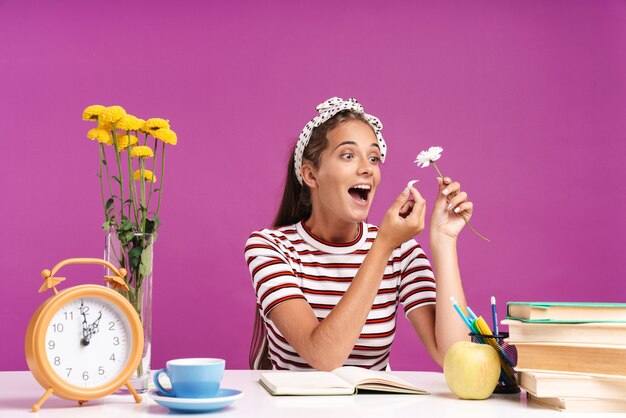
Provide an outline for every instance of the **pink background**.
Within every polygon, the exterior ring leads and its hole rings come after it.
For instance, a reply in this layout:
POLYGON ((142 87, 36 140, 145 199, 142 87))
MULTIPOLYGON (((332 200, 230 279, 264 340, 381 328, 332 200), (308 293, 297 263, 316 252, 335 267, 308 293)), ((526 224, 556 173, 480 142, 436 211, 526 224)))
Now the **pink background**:
MULTIPOLYGON (((434 169, 419 169, 412 163, 418 151, 437 144, 445 148, 440 165, 445 174, 460 180, 476 206, 473 225, 493 242, 485 243, 466 230, 459 242, 461 270, 470 306, 487 317, 489 296, 497 296, 501 318, 508 300, 605 301, 626 302, 624 156, 626 149, 626 3, 622 1, 467 1, 165 2, 0 1, 0 183, 2 187, 0 259, 0 370, 26 370, 22 341, 30 316, 46 296, 36 293, 41 283, 39 272, 68 257, 103 255, 102 211, 97 178, 97 147, 85 137, 91 124, 80 119, 83 108, 91 104, 120 104, 136 116, 169 118, 180 142, 169 154, 155 262, 153 368, 162 367, 167 359, 192 356, 226 357, 228 368, 246 368, 255 301, 242 251, 249 232, 270 224, 277 206, 290 147, 319 102, 331 96, 355 97, 383 121, 389 153, 370 219, 375 224, 409 179, 419 178, 422 194, 432 203, 436 185, 434 169)), ((391 359, 394 369, 437 370, 401 313, 391 359)), ((101 268, 65 269, 71 283, 101 281, 101 268)))

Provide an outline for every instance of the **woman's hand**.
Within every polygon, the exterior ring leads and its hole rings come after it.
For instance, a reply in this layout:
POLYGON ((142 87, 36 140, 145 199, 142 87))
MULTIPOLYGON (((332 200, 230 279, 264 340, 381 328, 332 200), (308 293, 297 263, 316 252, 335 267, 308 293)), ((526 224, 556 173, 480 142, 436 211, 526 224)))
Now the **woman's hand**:
POLYGON ((414 187, 405 189, 398 197, 386 213, 382 221, 376 240, 387 245, 391 249, 395 248, 416 235, 423 231, 425 222, 425 209, 426 203, 424 199, 421 195, 414 187), (408 200, 411 195, 414 200, 408 200))
POLYGON ((453 182, 451 178, 447 177, 443 178, 437 177, 439 184, 439 192, 431 215, 430 226, 431 240, 434 234, 447 236, 452 238, 456 238, 472 215, 473 209, 473 203, 469 201, 467 193, 461 190, 461 186, 459 182, 453 182))

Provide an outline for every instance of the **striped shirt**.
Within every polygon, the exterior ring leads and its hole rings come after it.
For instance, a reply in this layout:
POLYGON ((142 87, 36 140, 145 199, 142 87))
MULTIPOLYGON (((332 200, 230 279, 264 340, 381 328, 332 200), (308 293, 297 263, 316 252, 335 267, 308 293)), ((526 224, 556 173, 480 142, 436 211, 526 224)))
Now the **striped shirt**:
MULTIPOLYGON (((293 299, 303 299, 308 302, 319 321, 323 320, 337 304, 348 288, 377 236, 378 227, 364 223, 360 223, 358 236, 351 242, 338 244, 326 242, 316 237, 308 230, 302 221, 294 225, 252 232, 246 244, 245 255, 257 297, 257 304, 267 328, 270 358, 275 369, 290 369, 294 370, 311 369, 279 331, 268 316, 272 309, 281 303, 293 299)), ((387 366, 391 345, 396 331, 396 314, 399 301, 407 315, 412 309, 435 303, 435 278, 423 249, 412 239, 394 249, 387 263, 379 289, 360 335, 345 364, 381 370, 387 366)))

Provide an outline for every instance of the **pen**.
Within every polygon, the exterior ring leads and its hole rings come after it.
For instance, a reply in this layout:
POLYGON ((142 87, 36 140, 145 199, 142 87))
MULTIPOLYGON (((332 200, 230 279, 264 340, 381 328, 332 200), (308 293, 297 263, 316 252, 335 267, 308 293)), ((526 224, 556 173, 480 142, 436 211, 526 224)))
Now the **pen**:
POLYGON ((494 296, 492 296, 491 299, 491 305, 492 317, 494 334, 497 335, 499 334, 498 328, 497 317, 496 304, 496 300, 494 296))
POLYGON ((469 306, 466 306, 466 309, 469 315, 471 320, 474 321, 478 319, 478 317, 477 316, 469 306))
POLYGON ((473 329, 472 324, 470 321, 465 315, 458 304, 454 297, 451 296, 450 299, 452 303, 454 308, 462 319, 471 332, 475 332, 474 327, 473 329))

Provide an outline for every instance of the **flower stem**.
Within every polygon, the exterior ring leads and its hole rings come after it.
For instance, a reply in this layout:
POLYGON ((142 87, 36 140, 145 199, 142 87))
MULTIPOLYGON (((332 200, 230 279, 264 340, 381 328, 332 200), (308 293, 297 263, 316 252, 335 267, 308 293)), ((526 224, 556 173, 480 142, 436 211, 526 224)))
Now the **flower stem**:
POLYGON ((106 211, 106 205, 104 193, 104 188, 102 178, 103 152, 102 147, 100 147, 99 152, 99 171, 98 175, 101 191, 102 203, 105 216, 105 219, 108 220, 108 217, 106 211))
POLYGON ((121 208, 120 212, 122 218, 123 216, 124 199, 123 186, 123 178, 119 153, 119 148, 117 140, 117 134, 115 124, 113 124, 112 129, 114 146, 116 155, 116 160, 118 168, 120 191, 121 208))
MULTIPOLYGON (((152 160, 152 165, 151 167, 152 171, 154 177, 155 175, 156 171, 155 167, 157 162, 157 157, 158 145, 157 140, 155 137, 154 152, 154 157, 152 160)), ((147 206, 149 209, 153 191, 154 178, 153 179, 150 183, 150 188, 147 206)))
MULTIPOLYGON (((113 194, 111 185, 110 181, 111 181, 108 165, 106 157, 106 154, 103 143, 100 143, 100 146, 103 158, 103 165, 104 163, 107 178, 107 182, 109 190, 109 195, 112 199, 113 198, 113 194)), ((113 201, 113 208, 115 214, 115 198, 113 201)))
MULTIPOLYGON (((490 242, 490 240, 479 233, 470 223, 468 219, 464 213, 463 212, 459 212, 459 214, 464 220, 466 224, 474 234, 475 234, 480 238, 486 241, 490 242)), ((437 166, 435 162, 431 161, 431 163, 436 170, 439 176, 442 180, 443 183, 444 177, 443 175, 437 166)))
POLYGON ((156 214, 158 214, 160 209, 161 198, 163 193, 164 175, 164 171, 165 149, 165 142, 162 142, 162 146, 163 148, 162 153, 160 181, 160 186, 158 200, 156 214))
POLYGON ((140 182, 141 204, 141 209, 142 213, 141 218, 141 224, 142 228, 140 232, 145 234, 145 227, 147 215, 146 199, 145 182, 145 158, 140 158, 140 182))
MULTIPOLYGON (((128 145, 126 149, 127 153, 129 178, 130 186, 130 196, 132 207, 132 211, 134 215, 135 221, 137 224, 137 212, 136 203, 137 195, 135 187, 135 183, 133 174, 131 158, 131 150, 130 131, 127 131, 128 145)), ((129 220, 130 218, 131 205, 129 205, 129 220)))

